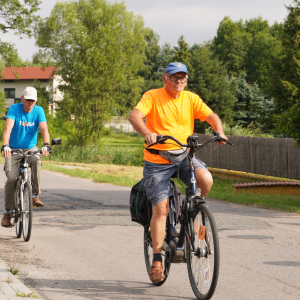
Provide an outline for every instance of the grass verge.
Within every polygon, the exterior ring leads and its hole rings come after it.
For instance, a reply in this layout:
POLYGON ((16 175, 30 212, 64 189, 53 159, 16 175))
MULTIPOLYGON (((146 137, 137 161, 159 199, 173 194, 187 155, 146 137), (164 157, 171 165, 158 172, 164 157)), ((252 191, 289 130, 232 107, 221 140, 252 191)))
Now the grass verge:
POLYGON ((43 162, 43 169, 58 172, 75 177, 87 178, 91 179, 96 182, 109 183, 116 185, 123 186, 131 187, 143 177, 142 172, 143 168, 134 166, 126 166, 103 164, 105 165, 97 164, 71 163, 57 162, 49 162, 45 161, 47 162, 43 162))
MULTIPOLYGON (((89 178, 96 182, 110 183, 117 185, 131 187, 142 178, 142 167, 129 166, 111 165, 72 163, 50 162, 44 162, 43 169, 59 172, 71 176, 85 178, 89 178)), ((279 210, 289 212, 300 213, 300 196, 267 195, 259 194, 237 194, 233 192, 232 183, 241 182, 247 182, 244 180, 224 179, 214 176, 214 184, 208 196, 210 198, 226 201, 239 204, 250 205, 259 207, 279 210)), ((184 189, 178 184, 178 186, 183 193, 184 189)))
POLYGON ((232 183, 245 182, 250 182, 244 180, 224 179, 214 176, 214 183, 208 197, 220 200, 224 200, 230 202, 240 204, 249 205, 266 208, 279 210, 283 211, 288 212, 300 213, 300 196, 276 195, 257 194, 235 193, 233 191, 232 183))

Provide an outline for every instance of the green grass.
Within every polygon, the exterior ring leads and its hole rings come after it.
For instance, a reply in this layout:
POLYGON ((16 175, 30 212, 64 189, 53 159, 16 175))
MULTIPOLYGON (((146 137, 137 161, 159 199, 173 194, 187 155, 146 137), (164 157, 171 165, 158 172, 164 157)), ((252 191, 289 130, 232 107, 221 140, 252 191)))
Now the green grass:
POLYGON ((14 275, 18 275, 20 271, 19 272, 19 268, 18 270, 17 268, 15 269, 11 267, 7 270, 14 275))
POLYGON ((31 298, 39 298, 39 296, 33 293, 31 293, 27 294, 23 292, 17 291, 16 294, 17 297, 23 297, 28 298, 26 297, 31 298))
POLYGON ((115 147, 116 146, 122 146, 139 147, 144 144, 144 138, 141 136, 140 135, 136 136, 130 136, 122 134, 120 134, 118 135, 106 137, 101 138, 101 144, 104 145, 115 147))
POLYGON ((135 137, 127 136, 124 134, 119 134, 113 136, 103 137, 98 144, 82 146, 78 146, 64 143, 54 148, 52 154, 48 158, 43 160, 50 161, 71 162, 86 163, 111 164, 119 165, 134 166, 142 166, 144 161, 143 158, 143 147, 144 139, 140 137, 135 137))

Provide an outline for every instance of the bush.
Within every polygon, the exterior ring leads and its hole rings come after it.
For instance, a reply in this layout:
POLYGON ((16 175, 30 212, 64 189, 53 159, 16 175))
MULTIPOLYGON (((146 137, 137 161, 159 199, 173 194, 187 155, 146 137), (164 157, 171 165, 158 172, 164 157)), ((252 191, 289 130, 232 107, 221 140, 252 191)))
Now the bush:
POLYGON ((93 163, 106 164, 111 164, 133 166, 143 166, 144 162, 142 147, 129 147, 124 146, 120 147, 112 146, 93 145, 79 146, 68 144, 63 144, 57 147, 56 147, 52 154, 47 159, 49 160, 65 162, 93 163))
MULTIPOLYGON (((223 126, 225 135, 230 136, 228 135, 235 136, 242 136, 261 137, 266 137, 273 138, 274 136, 270 134, 266 134, 261 132, 260 128, 255 127, 252 123, 246 127, 242 127, 241 125, 238 125, 230 127, 228 126, 224 123, 223 126)), ((205 130, 205 134, 212 134, 213 132, 213 130, 210 126, 209 128, 205 130)))

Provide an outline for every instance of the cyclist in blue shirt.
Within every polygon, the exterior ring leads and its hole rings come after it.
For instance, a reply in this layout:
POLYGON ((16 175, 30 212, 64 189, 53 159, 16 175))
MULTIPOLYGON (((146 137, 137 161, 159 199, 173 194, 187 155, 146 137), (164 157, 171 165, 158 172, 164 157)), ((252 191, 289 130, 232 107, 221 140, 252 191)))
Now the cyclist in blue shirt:
MULTIPOLYGON (((11 227, 11 215, 12 211, 15 207, 15 201, 14 197, 19 173, 19 164, 21 159, 20 155, 11 156, 11 149, 22 149, 24 152, 29 151, 36 151, 37 137, 39 128, 44 142, 44 146, 42 149, 42 155, 46 157, 49 155, 50 145, 49 143, 50 139, 45 114, 42 107, 35 105, 37 100, 37 90, 32 87, 26 87, 21 97, 22 103, 18 103, 11 106, 7 114, 4 132, 3 133, 3 144, 1 148, 2 155, 5 157, 5 165, 4 167, 7 178, 5 185, 5 206, 4 215, 1 224, 4 227, 11 227)), ((29 162, 31 169, 31 177, 33 200, 33 206, 38 207, 43 207, 44 205, 38 196, 40 193, 40 183, 42 162, 39 155, 34 155, 30 157, 29 162)))

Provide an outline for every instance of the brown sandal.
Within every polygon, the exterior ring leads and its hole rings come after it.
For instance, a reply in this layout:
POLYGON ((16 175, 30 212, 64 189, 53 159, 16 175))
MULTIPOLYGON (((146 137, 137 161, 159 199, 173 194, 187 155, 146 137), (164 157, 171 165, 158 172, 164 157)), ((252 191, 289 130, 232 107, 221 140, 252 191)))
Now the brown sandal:
POLYGON ((164 280, 164 276, 162 263, 159 261, 154 261, 150 269, 149 276, 150 280, 155 283, 157 283, 164 280))

